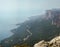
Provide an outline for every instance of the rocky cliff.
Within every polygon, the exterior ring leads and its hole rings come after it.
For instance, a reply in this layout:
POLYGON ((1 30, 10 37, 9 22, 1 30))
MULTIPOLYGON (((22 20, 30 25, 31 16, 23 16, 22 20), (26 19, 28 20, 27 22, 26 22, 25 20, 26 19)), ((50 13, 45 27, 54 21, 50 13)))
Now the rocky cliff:
POLYGON ((60 36, 58 36, 49 41, 45 41, 43 40, 35 44, 34 47, 60 47, 60 36))

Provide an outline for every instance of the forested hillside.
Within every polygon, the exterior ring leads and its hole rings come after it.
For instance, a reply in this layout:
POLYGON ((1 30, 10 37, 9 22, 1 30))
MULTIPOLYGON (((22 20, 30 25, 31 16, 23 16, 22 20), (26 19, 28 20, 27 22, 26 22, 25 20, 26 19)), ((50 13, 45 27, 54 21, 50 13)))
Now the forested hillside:
POLYGON ((30 17, 29 20, 26 21, 18 25, 18 27, 10 31, 15 34, 13 34, 13 35, 8 38, 7 38, 3 40, 2 41, 2 45, 6 47, 7 45, 7 47, 13 45, 20 45, 25 43, 31 46, 32 46, 36 43, 41 40, 46 40, 46 41, 50 40, 56 36, 58 36, 60 33, 60 17, 59 19, 60 15, 60 11, 58 10, 54 10, 56 9, 52 10, 48 10, 47 9, 46 14, 37 16, 30 17))

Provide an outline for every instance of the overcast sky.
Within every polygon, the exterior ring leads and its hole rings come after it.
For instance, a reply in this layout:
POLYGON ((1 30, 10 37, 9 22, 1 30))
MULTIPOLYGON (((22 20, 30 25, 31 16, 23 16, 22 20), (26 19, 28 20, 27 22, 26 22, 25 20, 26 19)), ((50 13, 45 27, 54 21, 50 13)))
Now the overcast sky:
POLYGON ((22 22, 28 18, 28 17, 36 15, 39 15, 45 11, 45 10, 50 9, 56 8, 60 8, 60 0, 0 0, 0 36, 1 40, 3 38, 5 38, 11 35, 12 33, 11 34, 10 29, 14 28, 15 26, 15 24, 22 22))

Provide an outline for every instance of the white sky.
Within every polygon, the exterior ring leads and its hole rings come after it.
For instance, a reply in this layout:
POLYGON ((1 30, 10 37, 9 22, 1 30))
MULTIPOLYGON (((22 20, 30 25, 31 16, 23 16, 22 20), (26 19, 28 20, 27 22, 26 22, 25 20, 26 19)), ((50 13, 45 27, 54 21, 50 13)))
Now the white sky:
POLYGON ((0 0, 0 10, 3 11, 15 11, 19 8, 21 10, 25 10, 38 9, 45 9, 56 8, 60 8, 60 0, 0 0))

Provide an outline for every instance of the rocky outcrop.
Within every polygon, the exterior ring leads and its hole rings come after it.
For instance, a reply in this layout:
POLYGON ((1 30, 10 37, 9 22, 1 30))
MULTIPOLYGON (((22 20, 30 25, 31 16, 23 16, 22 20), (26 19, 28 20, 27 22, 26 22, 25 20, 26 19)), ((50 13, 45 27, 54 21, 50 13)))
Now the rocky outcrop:
POLYGON ((60 36, 58 36, 54 38, 50 41, 48 41, 48 42, 43 40, 35 44, 34 47, 60 47, 60 36))
POLYGON ((34 47, 47 47, 49 43, 43 40, 39 42, 34 45, 34 47))

